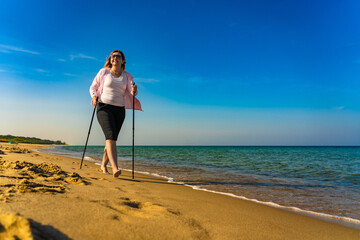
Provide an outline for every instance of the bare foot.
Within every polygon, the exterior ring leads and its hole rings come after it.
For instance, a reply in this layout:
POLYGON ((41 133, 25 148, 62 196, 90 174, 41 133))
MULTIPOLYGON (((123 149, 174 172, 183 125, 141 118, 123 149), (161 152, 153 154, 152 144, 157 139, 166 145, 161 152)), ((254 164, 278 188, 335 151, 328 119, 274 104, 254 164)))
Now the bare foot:
POLYGON ((113 176, 116 177, 118 177, 121 173, 121 169, 118 170, 114 172, 113 171, 113 176))
POLYGON ((104 174, 110 174, 107 169, 107 167, 105 167, 101 166, 101 169, 104 174))

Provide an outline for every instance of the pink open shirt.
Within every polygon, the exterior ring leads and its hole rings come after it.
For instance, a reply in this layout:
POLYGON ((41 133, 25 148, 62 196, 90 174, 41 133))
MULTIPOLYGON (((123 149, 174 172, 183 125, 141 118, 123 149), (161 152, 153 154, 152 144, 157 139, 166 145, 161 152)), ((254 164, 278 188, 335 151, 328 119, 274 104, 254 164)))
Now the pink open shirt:
MULTIPOLYGON (((103 92, 103 87, 106 73, 107 74, 108 73, 112 74, 110 72, 110 68, 102 68, 98 73, 94 79, 92 84, 90 87, 90 93, 91 97, 97 96, 100 99, 103 92)), ((126 75, 127 79, 127 84, 126 89, 124 94, 124 98, 125 108, 128 109, 133 109, 133 102, 132 100, 133 96, 131 93, 131 85, 132 85, 134 81, 133 82, 134 77, 129 73, 125 71, 124 71, 126 75)), ((139 100, 135 97, 134 105, 134 109, 137 110, 143 111, 141 107, 141 104, 139 100)))

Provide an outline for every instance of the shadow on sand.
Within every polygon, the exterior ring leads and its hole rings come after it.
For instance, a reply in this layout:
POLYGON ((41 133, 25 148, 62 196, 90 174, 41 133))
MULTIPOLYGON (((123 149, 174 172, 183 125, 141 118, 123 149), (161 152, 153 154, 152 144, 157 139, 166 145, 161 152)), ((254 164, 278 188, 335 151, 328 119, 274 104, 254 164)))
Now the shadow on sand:
POLYGON ((48 239, 55 240, 72 240, 68 236, 60 232, 60 231, 49 225, 43 225, 29 218, 31 230, 34 238, 34 240, 50 240, 48 239))

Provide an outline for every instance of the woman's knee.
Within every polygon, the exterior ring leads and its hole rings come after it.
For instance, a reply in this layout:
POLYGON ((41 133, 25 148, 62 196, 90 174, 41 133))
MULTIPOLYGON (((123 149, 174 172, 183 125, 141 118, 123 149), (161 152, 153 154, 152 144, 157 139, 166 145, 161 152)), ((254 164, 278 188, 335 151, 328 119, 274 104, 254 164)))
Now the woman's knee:
MULTIPOLYGON (((116 142, 116 140, 107 139, 106 142, 108 144, 115 144, 116 142)), ((106 148, 106 147, 105 146, 105 148, 106 148)))

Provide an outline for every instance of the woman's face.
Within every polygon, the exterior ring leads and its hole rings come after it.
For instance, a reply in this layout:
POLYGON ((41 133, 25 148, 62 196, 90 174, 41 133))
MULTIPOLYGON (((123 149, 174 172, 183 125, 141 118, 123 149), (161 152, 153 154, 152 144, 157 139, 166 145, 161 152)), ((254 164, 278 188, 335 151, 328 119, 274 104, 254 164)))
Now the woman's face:
POLYGON ((111 56, 111 59, 110 60, 112 65, 119 66, 121 66, 123 63, 122 55, 118 52, 114 52, 111 56))

